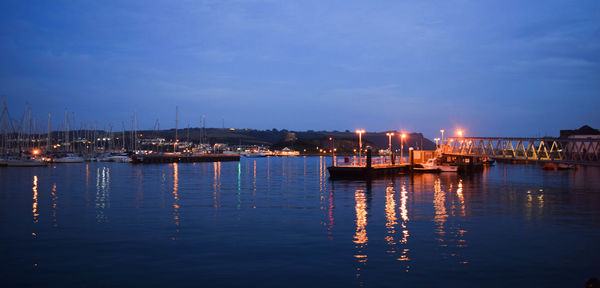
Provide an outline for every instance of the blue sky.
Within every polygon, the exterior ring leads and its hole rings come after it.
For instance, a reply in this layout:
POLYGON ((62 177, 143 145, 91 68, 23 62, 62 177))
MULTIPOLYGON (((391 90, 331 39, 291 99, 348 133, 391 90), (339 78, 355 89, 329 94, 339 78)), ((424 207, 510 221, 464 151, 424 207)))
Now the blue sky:
POLYGON ((12 116, 20 116, 29 102, 35 115, 44 121, 50 112, 60 128, 65 108, 75 113, 76 123, 97 123, 102 128, 111 123, 120 130, 122 120, 128 123, 136 110, 140 128, 152 128, 157 118, 162 128, 174 127, 175 106, 179 106, 180 126, 199 126, 203 114, 209 127, 225 126, 239 128, 307 130, 339 130, 363 128, 369 131, 401 130, 424 132, 427 137, 438 137, 440 127, 452 131, 461 126, 469 136, 531 136, 558 135, 558 130, 576 128, 586 123, 600 129, 600 1, 244 1, 1 1, 0 11, 0 94, 5 96, 12 116))

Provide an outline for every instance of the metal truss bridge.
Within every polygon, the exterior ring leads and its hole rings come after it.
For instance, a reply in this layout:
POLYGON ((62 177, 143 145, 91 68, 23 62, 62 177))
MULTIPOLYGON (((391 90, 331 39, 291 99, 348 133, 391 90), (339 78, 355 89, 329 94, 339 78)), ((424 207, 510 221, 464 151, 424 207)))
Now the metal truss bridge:
POLYGON ((471 157, 490 158, 500 160, 516 160, 536 162, 548 162, 600 166, 600 139, 582 138, 571 138, 567 139, 555 138, 522 138, 500 137, 450 137, 440 145, 440 149, 441 153, 449 156, 464 156, 471 157))

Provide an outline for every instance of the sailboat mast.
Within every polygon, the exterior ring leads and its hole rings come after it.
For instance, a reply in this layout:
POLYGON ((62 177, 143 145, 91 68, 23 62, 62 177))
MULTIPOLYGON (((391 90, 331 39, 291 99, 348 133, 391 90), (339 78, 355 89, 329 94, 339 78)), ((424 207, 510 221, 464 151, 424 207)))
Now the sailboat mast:
POLYGON ((176 111, 175 128, 175 137, 174 148, 174 152, 176 152, 177 145, 178 139, 178 106, 176 106, 176 111))
POLYGON ((32 137, 32 129, 31 112, 31 108, 28 108, 27 115, 27 144, 26 149, 29 150, 31 149, 32 137))
POLYGON ((65 150, 68 151, 69 139, 69 128, 68 117, 68 113, 66 109, 65 110, 65 133, 64 138, 65 136, 65 150))
POLYGON ((94 123, 93 141, 93 153, 96 153, 97 145, 97 122, 94 123))
POLYGON ((1 114, 2 122, 2 154, 4 155, 6 154, 7 136, 7 128, 6 124, 7 110, 5 103, 5 99, 3 95, 2 97, 2 116, 1 114))
POLYGON ((124 121, 122 121, 122 140, 121 138, 122 144, 122 150, 124 151, 126 150, 125 145, 125 130, 124 121))
POLYGON ((134 154, 136 150, 137 152, 137 139, 138 135, 137 128, 137 113, 134 109, 134 154))

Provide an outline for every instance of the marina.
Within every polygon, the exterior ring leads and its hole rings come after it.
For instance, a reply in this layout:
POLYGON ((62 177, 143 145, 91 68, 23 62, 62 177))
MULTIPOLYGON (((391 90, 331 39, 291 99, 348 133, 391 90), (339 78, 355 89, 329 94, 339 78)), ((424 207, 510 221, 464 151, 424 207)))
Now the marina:
POLYGON ((499 287, 600 287, 600 85, 600 1, 268 1, 8 1, 0 1, 0 281, 2 287, 225 287, 328 287, 499 287))

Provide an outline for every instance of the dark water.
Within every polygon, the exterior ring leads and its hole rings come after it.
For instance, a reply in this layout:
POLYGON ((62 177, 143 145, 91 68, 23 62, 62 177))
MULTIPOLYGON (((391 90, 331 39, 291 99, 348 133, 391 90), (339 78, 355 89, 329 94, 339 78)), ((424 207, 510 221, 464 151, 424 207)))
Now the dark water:
POLYGON ((132 286, 155 287, 177 286, 208 287, 291 287, 314 286, 353 287, 582 287, 589 277, 600 277, 600 169, 584 168, 574 171, 543 172, 537 165, 497 165, 477 174, 462 176, 451 174, 401 176, 369 183, 357 181, 329 181, 325 167, 330 163, 326 157, 244 159, 240 162, 144 165, 109 163, 67 164, 46 168, 0 168, 0 241, 2 286, 117 287, 132 286))

